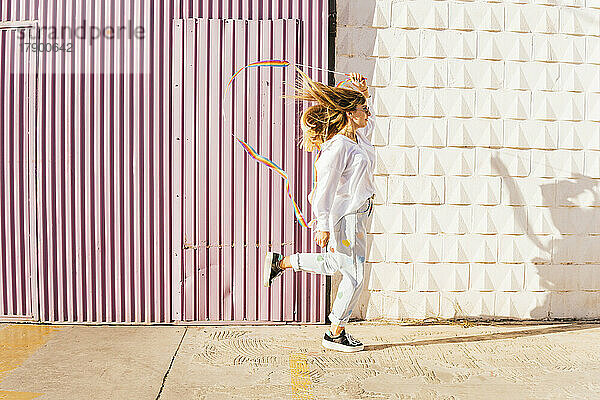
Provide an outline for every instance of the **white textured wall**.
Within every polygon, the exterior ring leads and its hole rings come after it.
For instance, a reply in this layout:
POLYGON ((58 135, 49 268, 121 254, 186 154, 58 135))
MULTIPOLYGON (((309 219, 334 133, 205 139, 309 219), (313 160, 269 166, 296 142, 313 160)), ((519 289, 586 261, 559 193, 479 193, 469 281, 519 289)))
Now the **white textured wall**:
POLYGON ((600 318, 600 0, 512 2, 452 1, 338 0, 338 22, 335 68, 339 71, 359 71, 369 76, 375 99, 377 129, 374 139, 378 151, 377 202, 370 237, 368 290, 354 315, 369 318, 448 318, 468 316, 524 318, 600 318))

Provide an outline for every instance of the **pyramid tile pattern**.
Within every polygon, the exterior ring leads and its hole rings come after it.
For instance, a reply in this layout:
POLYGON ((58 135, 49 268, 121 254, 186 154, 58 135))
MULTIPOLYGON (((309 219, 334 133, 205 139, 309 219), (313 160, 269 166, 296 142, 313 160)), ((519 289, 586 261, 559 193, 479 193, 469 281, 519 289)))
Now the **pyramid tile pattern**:
POLYGON ((545 7, 544 5, 528 4, 506 4, 506 9, 505 31, 527 33, 555 33, 559 32, 559 9, 556 7, 545 7))
POLYGON ((374 98, 375 129, 372 140, 377 148, 375 212, 368 236, 368 307, 360 307, 368 318, 488 317, 527 318, 600 318, 600 0, 528 0, 488 1, 342 0, 338 2, 337 69, 367 74, 374 98))
POLYGON ((475 62, 471 60, 448 60, 449 86, 464 89, 475 88, 498 89, 503 88, 504 76, 504 62, 500 61, 495 61, 479 60, 475 62))

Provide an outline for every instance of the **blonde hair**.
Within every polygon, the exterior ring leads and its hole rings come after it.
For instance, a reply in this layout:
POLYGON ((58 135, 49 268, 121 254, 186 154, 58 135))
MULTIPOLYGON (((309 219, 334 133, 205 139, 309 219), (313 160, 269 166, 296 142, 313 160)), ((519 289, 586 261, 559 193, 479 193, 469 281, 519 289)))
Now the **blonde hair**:
POLYGON ((355 111, 357 107, 366 103, 366 98, 361 92, 349 89, 328 86, 312 80, 303 72, 298 69, 303 81, 296 88, 296 93, 295 97, 301 100, 319 103, 306 109, 301 116, 301 125, 303 133, 300 146, 309 152, 320 149, 321 144, 330 139, 344 129, 349 123, 347 112, 355 111))

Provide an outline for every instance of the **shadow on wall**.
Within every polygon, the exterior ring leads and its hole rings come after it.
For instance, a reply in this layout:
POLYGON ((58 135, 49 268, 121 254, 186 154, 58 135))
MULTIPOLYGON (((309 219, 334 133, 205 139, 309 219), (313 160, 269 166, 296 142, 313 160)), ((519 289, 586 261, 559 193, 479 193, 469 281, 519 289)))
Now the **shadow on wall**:
MULTIPOLYGON (((600 180, 595 180, 587 176, 576 175, 569 179, 548 179, 549 183, 539 185, 542 206, 515 207, 515 217, 522 230, 543 256, 538 256, 526 261, 524 286, 527 296, 535 297, 536 304, 529 312, 531 318, 592 318, 597 316, 598 305, 589 303, 598 301, 598 297, 585 290, 596 290, 600 272, 597 265, 600 252, 600 236, 594 235, 600 232, 600 188, 600 180)), ((508 190, 510 205, 529 205, 514 178, 509 175, 507 168, 497 155, 491 158, 492 169, 502 178, 503 184, 508 190)))
MULTIPOLYGON (((491 163, 494 173, 500 177, 509 197, 503 203, 513 205, 515 221, 524 233, 524 245, 516 249, 506 248, 502 251, 519 251, 524 262, 513 264, 524 277, 521 288, 513 292, 501 293, 507 298, 513 298, 509 307, 517 307, 518 311, 496 310, 495 315, 465 315, 458 305, 455 318, 471 318, 495 319, 508 317, 506 313, 521 315, 526 319, 554 319, 559 318, 596 319, 600 308, 600 217, 600 180, 581 175, 575 175, 571 178, 533 178, 538 183, 536 187, 537 193, 528 192, 530 198, 525 198, 518 180, 510 176, 508 169, 499 156, 492 156, 491 163)), ((367 264, 365 272, 365 288, 354 317, 366 318, 371 293, 366 287, 370 281, 371 265, 367 264)), ((521 178, 521 182, 525 179, 530 183, 532 178, 521 178)), ((503 268, 512 264, 497 266, 503 268)), ((369 253, 372 242, 368 244, 369 253)), ((499 241, 503 235, 498 235, 499 241)))
MULTIPOLYGON (((373 55, 377 33, 377 28, 371 28, 374 23, 377 2, 372 1, 358 2, 343 0, 337 0, 337 24, 335 58, 335 71, 344 73, 357 72, 367 77, 372 97, 373 95, 374 77, 376 69, 376 60, 373 55)), ((370 267, 367 263, 365 269, 363 295, 357 307, 361 308, 354 311, 353 316, 365 316, 367 307, 369 303, 369 292, 367 288, 370 277, 370 267)), ((329 304, 331 309, 341 278, 341 273, 336 273, 331 280, 330 300, 329 304)), ((336 84, 345 79, 343 75, 336 74, 336 84)))

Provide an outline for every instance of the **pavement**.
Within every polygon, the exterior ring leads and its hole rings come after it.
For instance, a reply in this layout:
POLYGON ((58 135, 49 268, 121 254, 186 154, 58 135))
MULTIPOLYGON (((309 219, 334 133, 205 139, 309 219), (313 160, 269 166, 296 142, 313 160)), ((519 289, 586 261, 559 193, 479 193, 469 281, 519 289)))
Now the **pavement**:
POLYGON ((380 323, 351 323, 347 330, 365 343, 365 351, 353 354, 344 354, 322 349, 320 343, 325 326, 105 326, 0 324, 0 399, 353 399, 600 399, 600 322, 522 323, 454 323, 438 324, 379 322, 380 323))

